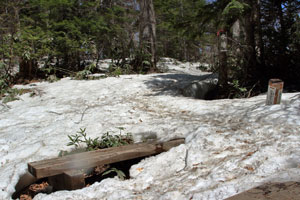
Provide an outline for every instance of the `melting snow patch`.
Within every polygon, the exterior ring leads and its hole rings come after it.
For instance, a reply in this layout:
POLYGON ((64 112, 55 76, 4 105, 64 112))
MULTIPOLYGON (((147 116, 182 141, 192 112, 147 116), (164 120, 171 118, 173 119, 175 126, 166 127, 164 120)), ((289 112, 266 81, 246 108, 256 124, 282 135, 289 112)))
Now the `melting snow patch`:
POLYGON ((118 78, 109 77, 105 79, 89 81, 77 81, 66 78, 54 83, 38 83, 30 87, 42 91, 41 96, 31 97, 27 95, 20 96, 21 100, 8 103, 9 109, 0 113, 0 166, 0 199, 8 199, 12 194, 19 177, 26 171, 26 163, 53 157, 57 157, 60 150, 70 150, 66 145, 68 141, 67 135, 76 133, 81 128, 87 128, 88 135, 93 138, 117 127, 125 127, 127 132, 131 132, 136 139, 142 140, 141 133, 155 134, 158 140, 168 140, 178 137, 186 137, 186 144, 174 148, 169 151, 153 157, 147 158, 131 168, 130 172, 132 179, 123 181, 116 178, 104 180, 89 187, 74 191, 59 191, 48 195, 44 194, 37 195, 34 199, 171 199, 223 199, 277 177, 291 180, 300 178, 299 158, 300 134, 300 94, 283 94, 281 105, 265 106, 265 95, 254 97, 249 99, 204 101, 187 98, 175 93, 167 93, 173 89, 162 84, 180 84, 181 78, 186 76, 167 76, 179 79, 174 82, 164 81, 167 77, 161 75, 161 80, 157 80, 158 74, 142 76, 138 75, 122 76, 118 78))

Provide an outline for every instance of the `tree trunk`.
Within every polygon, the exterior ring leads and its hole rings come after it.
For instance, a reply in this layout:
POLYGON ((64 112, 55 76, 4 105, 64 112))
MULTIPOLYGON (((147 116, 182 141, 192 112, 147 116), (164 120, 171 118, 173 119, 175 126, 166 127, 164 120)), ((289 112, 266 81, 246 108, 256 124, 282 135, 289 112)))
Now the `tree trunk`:
POLYGON ((253 5, 254 5, 252 0, 247 0, 248 5, 251 6, 252 10, 247 12, 244 18, 245 32, 245 42, 247 47, 245 53, 244 51, 245 66, 244 64, 245 74, 245 81, 248 82, 256 78, 255 76, 257 75, 257 71, 256 67, 257 67, 256 57, 255 46, 256 48, 255 39, 255 31, 254 26, 255 28, 254 21, 254 12, 253 5))
POLYGON ((275 2, 275 6, 277 10, 279 16, 280 30, 280 54, 286 54, 287 41, 288 39, 286 32, 287 30, 285 24, 282 7, 282 0, 276 0, 275 2))
MULTIPOLYGON (((186 61, 188 60, 187 55, 187 48, 186 41, 185 37, 182 38, 183 52, 183 60, 186 61)), ((183 1, 181 0, 180 3, 180 9, 181 17, 184 18, 184 14, 183 1)))
POLYGON ((228 83, 228 75, 227 56, 227 32, 225 29, 223 32, 219 31, 218 35, 219 39, 218 42, 219 42, 218 46, 219 56, 219 78, 218 85, 219 85, 221 89, 225 91, 228 83))
POLYGON ((255 25, 256 23, 255 32, 255 47, 257 59, 258 62, 261 67, 264 68, 265 64, 264 51, 264 46, 262 36, 261 17, 261 0, 255 0, 253 4, 254 19, 255 25))
POLYGON ((140 0, 140 13, 141 11, 140 18, 140 29, 139 36, 140 48, 144 49, 151 54, 151 66, 150 70, 152 71, 156 70, 156 24, 155 13, 154 9, 153 0, 140 0))
POLYGON ((21 58, 20 59, 19 63, 20 69, 19 74, 20 78, 26 79, 30 79, 29 80, 35 77, 37 72, 37 62, 36 62, 33 60, 32 59, 28 60, 21 58))

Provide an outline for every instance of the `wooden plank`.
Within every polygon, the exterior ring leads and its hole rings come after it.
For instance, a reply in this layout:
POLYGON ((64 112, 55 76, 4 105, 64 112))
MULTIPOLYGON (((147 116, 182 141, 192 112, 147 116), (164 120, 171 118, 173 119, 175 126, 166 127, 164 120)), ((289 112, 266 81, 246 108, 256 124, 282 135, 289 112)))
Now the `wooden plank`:
POLYGON ((177 146, 184 143, 184 139, 176 139, 166 142, 162 142, 142 143, 127 145, 123 146, 110 148, 87 152, 80 153, 63 157, 34 162, 28 163, 28 171, 32 174, 37 178, 49 177, 52 176, 62 174, 65 172, 76 169, 84 169, 122 161, 142 157, 153 155, 166 151, 173 147, 177 146))
POLYGON ((15 192, 12 196, 13 199, 17 199, 20 195, 20 194, 22 191, 23 190, 27 187, 36 182, 38 179, 31 174, 32 173, 26 172, 25 174, 20 177, 18 182, 15 187, 15 192))

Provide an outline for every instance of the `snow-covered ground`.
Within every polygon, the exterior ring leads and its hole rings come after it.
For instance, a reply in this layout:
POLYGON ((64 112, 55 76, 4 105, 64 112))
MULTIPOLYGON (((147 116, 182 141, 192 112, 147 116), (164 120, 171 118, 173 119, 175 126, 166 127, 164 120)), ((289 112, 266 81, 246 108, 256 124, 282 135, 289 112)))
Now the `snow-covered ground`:
POLYGON ((65 78, 57 82, 51 83, 43 82, 21 87, 28 87, 34 89, 38 95, 31 97, 29 93, 22 95, 18 101, 10 102, 6 106, 0 105, 0 199, 9 199, 20 176, 26 172, 28 162, 57 157, 60 150, 71 150, 67 145, 68 135, 76 133, 81 128, 86 128, 88 136, 94 138, 99 136, 107 131, 117 131, 116 127, 124 127, 126 132, 131 132, 137 142, 151 134, 156 134, 158 139, 163 141, 179 137, 186 137, 186 143, 159 155, 145 159, 130 169, 131 179, 122 181, 117 178, 107 179, 82 189, 73 191, 59 191, 48 195, 44 194, 37 195, 34 199, 59 199, 63 200, 68 199, 168 199, 172 200, 193 199, 223 199, 268 181, 277 180, 283 181, 294 180, 300 180, 300 93, 284 93, 281 105, 265 106, 266 96, 262 95, 248 99, 221 100, 207 101, 183 97, 177 89, 180 83, 200 78, 203 74, 193 68, 191 75, 188 70, 190 65, 183 68, 179 64, 180 69, 164 74, 138 75, 126 75, 119 77, 111 77, 99 80, 81 81, 65 78))

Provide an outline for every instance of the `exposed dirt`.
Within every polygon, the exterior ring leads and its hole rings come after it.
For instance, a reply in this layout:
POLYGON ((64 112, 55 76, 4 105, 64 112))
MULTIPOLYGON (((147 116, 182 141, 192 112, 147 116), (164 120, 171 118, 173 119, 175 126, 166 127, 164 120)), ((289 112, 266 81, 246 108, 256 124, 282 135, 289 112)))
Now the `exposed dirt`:
POLYGON ((31 200, 36 194, 41 193, 48 193, 53 189, 51 189, 52 187, 45 181, 40 182, 42 183, 35 183, 26 188, 24 191, 22 191, 19 197, 20 200, 31 200))
POLYGON ((231 197, 226 200, 263 200, 267 199, 278 200, 299 200, 300 198, 300 182, 287 182, 283 183, 268 183, 241 193, 232 197, 231 197))

